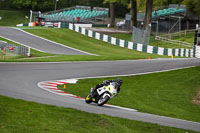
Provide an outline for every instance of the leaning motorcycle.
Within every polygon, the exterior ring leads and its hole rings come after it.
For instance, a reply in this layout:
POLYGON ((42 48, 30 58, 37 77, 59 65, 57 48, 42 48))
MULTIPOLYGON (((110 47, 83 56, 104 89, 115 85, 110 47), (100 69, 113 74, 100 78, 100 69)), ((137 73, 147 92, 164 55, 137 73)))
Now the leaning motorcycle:
POLYGON ((91 87, 91 91, 89 95, 85 98, 85 102, 89 104, 93 102, 96 103, 98 104, 96 105, 102 106, 106 103, 111 99, 117 95, 117 91, 118 83, 116 82, 112 82, 108 85, 106 85, 102 87, 96 89, 95 92, 91 87))

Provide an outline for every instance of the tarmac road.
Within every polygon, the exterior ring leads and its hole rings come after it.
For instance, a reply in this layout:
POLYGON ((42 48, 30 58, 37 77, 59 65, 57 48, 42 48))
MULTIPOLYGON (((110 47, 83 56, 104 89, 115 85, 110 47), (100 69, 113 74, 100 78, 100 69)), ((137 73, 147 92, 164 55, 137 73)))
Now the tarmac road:
POLYGON ((40 51, 43 52, 55 54, 75 55, 95 55, 90 53, 89 53, 79 50, 69 47, 63 45, 55 42, 50 41, 40 37, 31 34, 19 29, 10 27, 0 27, 0 37, 3 37, 17 43, 27 46, 40 51))
POLYGON ((3 95, 15 98, 22 99, 29 101, 35 101, 35 102, 53 105, 73 108, 84 111, 100 114, 106 114, 111 116, 115 116, 129 119, 155 123, 162 125, 197 131, 200 131, 200 123, 188 121, 177 119, 154 115, 126 110, 118 109, 111 107, 99 107, 95 105, 87 105, 84 101, 77 99, 69 97, 57 95, 41 89, 37 85, 38 82, 50 80, 57 80, 74 78, 89 77, 100 76, 121 75, 142 73, 158 71, 187 67, 194 66, 200 66, 200 59, 157 59, 153 60, 148 60, 126 61, 115 61, 93 62, 74 62, 52 63, 0 63, 0 95, 3 95))

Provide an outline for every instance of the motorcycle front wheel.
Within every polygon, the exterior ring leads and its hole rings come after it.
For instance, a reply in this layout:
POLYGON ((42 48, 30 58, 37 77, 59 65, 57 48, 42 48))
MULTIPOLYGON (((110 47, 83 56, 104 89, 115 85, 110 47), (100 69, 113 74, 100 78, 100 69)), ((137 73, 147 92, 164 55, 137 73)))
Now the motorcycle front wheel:
POLYGON ((89 104, 92 102, 92 98, 90 94, 85 98, 85 102, 89 104))
POLYGON ((97 104, 99 105, 97 106, 103 106, 110 98, 110 97, 106 95, 103 99, 103 94, 99 99, 97 104))

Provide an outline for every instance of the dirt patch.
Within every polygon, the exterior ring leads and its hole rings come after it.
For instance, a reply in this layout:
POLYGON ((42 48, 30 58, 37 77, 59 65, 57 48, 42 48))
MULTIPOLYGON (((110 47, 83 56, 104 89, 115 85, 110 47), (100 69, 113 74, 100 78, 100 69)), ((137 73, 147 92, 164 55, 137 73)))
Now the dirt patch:
POLYGON ((193 100, 193 104, 195 104, 200 105, 200 90, 199 88, 197 95, 195 96, 193 100))

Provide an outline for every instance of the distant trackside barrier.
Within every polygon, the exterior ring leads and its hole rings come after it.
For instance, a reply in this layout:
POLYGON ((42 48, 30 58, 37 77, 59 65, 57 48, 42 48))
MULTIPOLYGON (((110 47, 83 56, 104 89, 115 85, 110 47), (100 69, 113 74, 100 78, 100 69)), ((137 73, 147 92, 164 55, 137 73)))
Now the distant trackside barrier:
POLYGON ((96 32, 89 30, 85 29, 87 28, 80 27, 77 25, 71 24, 70 22, 69 27, 69 29, 80 33, 89 37, 109 43, 117 46, 126 48, 136 50, 142 52, 146 52, 146 53, 162 55, 171 56, 191 57, 195 57, 200 58, 200 46, 195 46, 191 49, 186 49, 182 48, 178 49, 167 48, 157 47, 154 46, 141 44, 128 41, 116 38, 111 36, 96 32))
POLYGON ((6 41, 0 41, 0 57, 4 57, 3 58, 7 56, 12 56, 21 55, 30 56, 30 48, 28 47, 23 46, 19 46, 5 42, 6 41))

